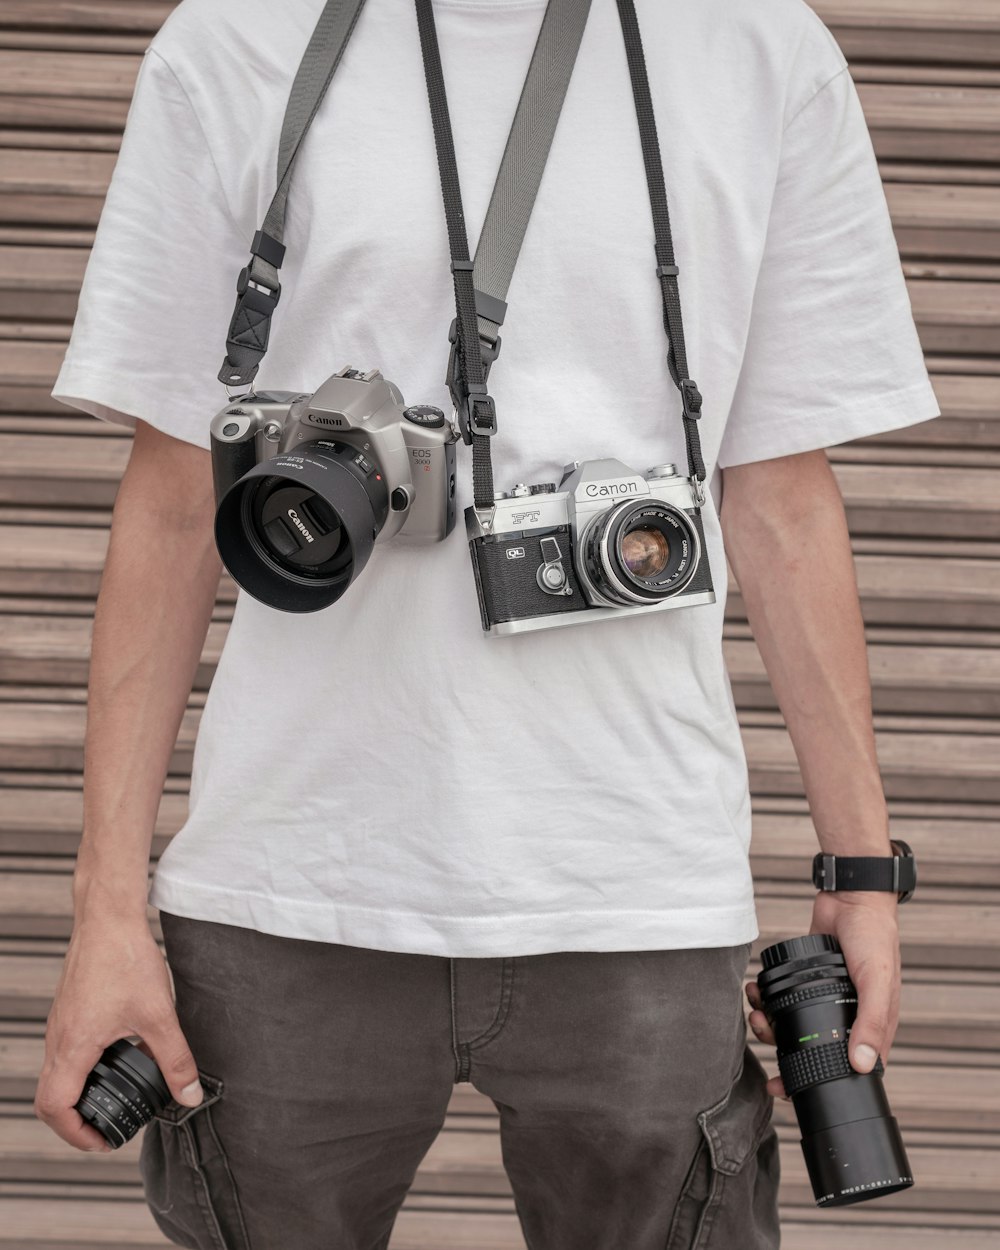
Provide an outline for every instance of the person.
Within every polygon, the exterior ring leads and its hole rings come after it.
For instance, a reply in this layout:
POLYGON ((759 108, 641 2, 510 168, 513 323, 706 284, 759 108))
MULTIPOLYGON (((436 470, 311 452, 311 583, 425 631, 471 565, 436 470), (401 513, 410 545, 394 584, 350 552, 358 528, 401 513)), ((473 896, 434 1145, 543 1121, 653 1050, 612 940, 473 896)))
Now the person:
MULTIPOLYGON (((101 1138, 73 1109, 88 1069, 113 1039, 138 1036, 164 1072, 174 1102, 143 1130, 140 1164, 150 1211, 172 1241, 198 1247, 384 1247, 459 1080, 493 1100, 518 1220, 532 1250, 777 1247, 779 1163, 771 1110, 782 1090, 747 1046, 744 982, 758 928, 751 872, 748 768, 722 651, 727 555, 794 746, 820 847, 836 855, 892 854, 874 739, 864 634, 843 502, 825 448, 939 415, 921 353, 875 156, 848 64, 831 32, 802 0, 643 0, 638 7, 663 157, 709 490, 702 515, 716 602, 498 639, 482 634, 466 542, 377 542, 367 569, 341 600, 318 612, 280 612, 240 592, 197 731, 187 820, 159 859, 147 900, 160 911, 166 963, 146 919, 148 858, 158 805, 219 589, 208 421, 226 400, 217 378, 239 270, 271 196, 282 110, 323 0, 182 0, 146 50, 54 396, 135 434, 116 500, 94 625, 73 931, 47 1030, 35 1113, 71 1146, 99 1150, 101 1138)), ((513 282, 502 353, 489 377, 500 419, 493 449, 497 489, 554 479, 565 462, 612 456, 640 469, 685 458, 678 397, 670 381, 642 157, 616 6, 594 0, 513 282)), ((289 201, 282 294, 258 388, 311 391, 344 364, 381 369, 414 402, 446 406, 447 327, 455 314, 445 228, 415 17, 400 0, 369 0, 296 165, 289 201)), ((434 0, 470 239, 474 247, 544 9, 544 0, 434 0)), ((901 980, 895 896, 846 890, 817 895, 811 929, 838 937, 860 994, 850 1058, 858 1072, 889 1058, 901 980)), ((471 501, 470 449, 458 444, 458 508, 471 501)), ((751 980, 749 1025, 771 1042, 751 980)))

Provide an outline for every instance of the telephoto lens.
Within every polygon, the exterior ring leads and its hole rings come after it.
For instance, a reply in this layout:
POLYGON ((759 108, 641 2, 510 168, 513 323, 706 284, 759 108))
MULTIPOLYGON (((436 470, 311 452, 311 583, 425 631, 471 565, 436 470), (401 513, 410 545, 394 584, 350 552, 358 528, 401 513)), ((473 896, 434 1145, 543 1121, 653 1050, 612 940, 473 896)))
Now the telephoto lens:
POLYGON ((156 1063, 127 1039, 120 1039, 107 1047, 88 1075, 80 1098, 75 1107, 84 1119, 99 1131, 114 1150, 124 1145, 171 1100, 170 1091, 156 1063))
POLYGON ((785 1091, 791 1098, 802 1135, 801 1144, 817 1207, 838 1206, 853 1204, 913 1186, 913 1179, 896 1119, 892 1116, 883 1084, 883 1066, 880 1057, 870 1073, 857 1073, 848 1060, 848 1039, 857 1014, 857 995, 838 942, 833 935, 815 934, 785 940, 761 951, 762 970, 757 978, 763 1009, 775 1037, 779 1067, 785 1091))

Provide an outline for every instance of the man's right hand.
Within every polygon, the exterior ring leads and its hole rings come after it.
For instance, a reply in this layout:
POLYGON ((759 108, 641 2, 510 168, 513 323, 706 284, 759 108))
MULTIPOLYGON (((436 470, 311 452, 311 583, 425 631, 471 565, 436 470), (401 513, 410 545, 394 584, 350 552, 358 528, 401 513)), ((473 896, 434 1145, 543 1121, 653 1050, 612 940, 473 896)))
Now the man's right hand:
POLYGON ((84 1121, 74 1105, 80 1098, 88 1073, 108 1045, 124 1037, 138 1035, 143 1041, 142 1049, 157 1063, 174 1099, 193 1107, 203 1099, 195 1060, 178 1023, 167 965, 145 920, 124 920, 90 911, 75 925, 48 1020, 45 1037, 45 1055, 34 1102, 34 1113, 67 1143, 81 1150, 111 1150, 100 1133, 84 1121))

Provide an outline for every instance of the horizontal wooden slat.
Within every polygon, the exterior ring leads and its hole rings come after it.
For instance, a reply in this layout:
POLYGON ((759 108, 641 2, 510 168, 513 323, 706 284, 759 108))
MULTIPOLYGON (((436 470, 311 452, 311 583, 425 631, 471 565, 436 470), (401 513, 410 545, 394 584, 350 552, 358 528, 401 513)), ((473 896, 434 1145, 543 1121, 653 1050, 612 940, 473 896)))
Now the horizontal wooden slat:
MULTIPOLYGON (((937 901, 932 887, 923 889, 921 903, 899 909, 900 936, 905 959, 929 967, 962 967, 1000 970, 1000 901, 988 892, 963 891, 957 901, 937 901)), ((69 937, 72 924, 71 874, 67 872, 6 871, 0 879, 0 937, 69 937)), ((813 891, 809 885, 787 897, 772 894, 766 883, 757 883, 762 946, 808 927, 813 891)))
MULTIPOLYGON (((980 732, 930 732, 915 724, 913 733, 887 729, 876 734, 883 779, 887 794, 940 801, 1000 802, 1000 774, 996 768, 1000 736, 980 732)), ((74 703, 8 702, 0 719, 0 768, 78 770, 82 765, 85 708, 74 703)), ((744 733, 752 784, 758 794, 799 795, 803 791, 791 741, 783 728, 745 726, 744 733)), ((198 713, 190 707, 183 719, 170 767, 171 774, 189 773, 198 713)))
MULTIPOLYGON (((29 787, 25 777, 18 787, 8 786, 0 812, 0 850, 7 852, 76 855, 83 819, 82 795, 79 788, 29 787)), ((153 853, 157 857, 165 847, 170 836, 180 828, 186 816, 188 805, 187 795, 166 793, 161 798, 154 834, 153 853)))
MULTIPOLYGON (((960 558, 895 553, 883 556, 863 552, 856 555, 857 576, 866 618, 870 623, 1000 629, 1000 560, 960 558)), ((59 594, 92 598, 96 595, 107 549, 107 531, 103 530, 54 525, 25 525, 7 525, 0 530, 0 595, 59 594)), ((744 615, 737 586, 731 585, 726 614, 735 621, 744 615)), ((235 583, 224 573, 219 595, 230 602, 236 597, 235 583)))
MULTIPOLYGON (((1000 815, 981 805, 953 805, 935 815, 905 815, 905 804, 893 803, 893 833, 913 845, 920 858, 922 885, 1000 887, 1000 815)), ((73 856, 77 851, 83 814, 79 775, 59 788, 41 780, 32 786, 30 774, 19 774, 17 784, 9 786, 0 813, 0 851, 18 855, 73 856)), ((807 878, 808 865, 817 848, 815 829, 806 810, 784 810, 773 800, 759 799, 755 805, 751 854, 755 877, 801 883, 807 878)), ((167 792, 162 796, 154 832, 153 855, 158 856, 185 819, 188 807, 186 794, 167 792)))
POLYGON ((175 6, 175 0, 5 0, 0 13, 0 27, 17 29, 64 30, 87 30, 103 33, 109 31, 136 32, 153 35, 175 6))
POLYGON ((959 6, 946 0, 811 0, 812 6, 833 31, 849 61, 862 58, 907 62, 995 64, 1000 60, 1000 32, 994 0, 963 0, 959 6))
MULTIPOLYGON (((170 1245, 155 1228, 151 1215, 141 1199, 112 1201, 72 1197, 45 1202, 44 1220, 39 1222, 37 1198, 0 1197, 0 1245, 25 1250, 169 1250, 170 1245)), ((397 1219, 388 1250, 520 1250, 525 1246, 516 1215, 493 1213, 476 1209, 450 1210, 454 1203, 437 1199, 432 1210, 415 1210, 415 1199, 408 1199, 397 1219)), ((942 1228, 899 1222, 896 1211, 897 1225, 884 1228, 879 1222, 865 1223, 857 1216, 851 1217, 851 1250, 942 1250, 942 1228)), ((815 1222, 808 1213, 792 1208, 798 1217, 782 1221, 782 1250, 844 1250, 844 1221, 828 1213, 825 1222, 815 1222)), ((947 1250, 995 1250, 996 1229, 948 1226, 947 1250)))
MULTIPOLYGON (((1000 716, 1000 652, 991 648, 892 646, 869 645, 868 656, 873 686, 873 700, 876 711, 911 712, 973 716, 1000 716)), ((752 641, 728 640, 725 645, 725 653, 737 704, 746 707, 775 707, 775 699, 756 645, 752 641)), ((31 649, 26 645, 22 653, 30 657, 31 649)))
POLYGON ((983 260, 1000 257, 1000 185, 973 186, 948 184, 946 180, 940 185, 891 181, 883 184, 899 248, 902 256, 973 257, 983 260))
MULTIPOLYGON (((873 645, 868 650, 876 710, 972 716, 1000 716, 1000 652, 990 647, 873 645)), ((86 685, 93 624, 89 618, 46 615, 5 617, 0 639, 0 682, 64 685, 86 685)), ((727 639, 724 650, 738 705, 771 708, 776 705, 759 652, 751 639, 727 639)), ((228 625, 223 621, 210 625, 194 688, 207 689, 225 641, 228 625)))
MULTIPOLYGON (((883 784, 887 794, 941 801, 963 798, 967 801, 994 802, 1000 800, 1000 777, 996 765, 1000 752, 1000 736, 923 731, 910 733, 882 732, 876 735, 883 784)), ((784 729, 744 727, 743 735, 750 768, 751 786, 757 794, 802 794, 802 785, 791 741, 784 729)))
MULTIPOLYGON (((1000 470, 979 468, 956 470, 924 465, 910 465, 836 464, 836 474, 844 496, 852 531, 937 536, 944 531, 949 537, 1000 538, 1000 470)), ((72 436, 0 434, 0 499, 1 503, 41 506, 111 507, 130 451, 130 441, 116 437, 80 440, 72 436)))

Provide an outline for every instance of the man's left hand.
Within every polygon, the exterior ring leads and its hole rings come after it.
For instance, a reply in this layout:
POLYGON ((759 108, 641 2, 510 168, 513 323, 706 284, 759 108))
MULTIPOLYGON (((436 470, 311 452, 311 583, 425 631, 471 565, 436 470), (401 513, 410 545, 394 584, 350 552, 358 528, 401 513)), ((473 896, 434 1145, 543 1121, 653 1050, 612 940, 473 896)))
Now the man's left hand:
MULTIPOLYGON (((810 933, 829 933, 837 938, 844 954, 848 971, 858 993, 857 1017, 849 1037, 849 1057, 854 1070, 869 1073, 879 1055, 885 1067, 898 1025, 901 984, 901 971, 896 894, 888 892, 818 892, 814 906, 810 933)), ((775 1039, 761 1006, 759 987, 756 980, 747 983, 745 989, 752 1008, 749 1017, 750 1028, 761 1041, 775 1046, 775 1039)), ((772 1095, 787 1098, 780 1075, 768 1079, 767 1088, 772 1095)))

